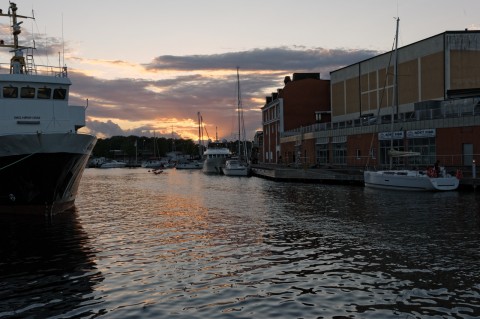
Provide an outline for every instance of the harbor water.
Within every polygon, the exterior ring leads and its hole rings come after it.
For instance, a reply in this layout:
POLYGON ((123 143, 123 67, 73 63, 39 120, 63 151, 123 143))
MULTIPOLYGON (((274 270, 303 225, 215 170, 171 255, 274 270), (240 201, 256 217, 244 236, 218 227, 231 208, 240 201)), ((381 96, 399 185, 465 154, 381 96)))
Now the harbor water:
POLYGON ((360 186, 330 185, 275 182, 255 177, 248 178, 205 175, 199 170, 168 170, 156 175, 143 168, 131 169, 87 169, 84 174, 74 212, 58 215, 51 218, 0 217, 0 318, 480 318, 480 195, 473 192, 413 193, 367 189, 360 186))

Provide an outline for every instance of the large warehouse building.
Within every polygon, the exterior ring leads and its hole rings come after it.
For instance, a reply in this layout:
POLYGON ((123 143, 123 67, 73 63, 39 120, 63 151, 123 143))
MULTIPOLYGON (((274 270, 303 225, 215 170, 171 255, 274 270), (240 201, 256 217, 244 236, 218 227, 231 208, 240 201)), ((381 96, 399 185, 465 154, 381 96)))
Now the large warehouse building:
POLYGON ((388 150, 392 142, 396 150, 421 152, 421 156, 396 159, 396 164, 407 164, 413 166, 425 166, 440 160, 443 165, 453 167, 470 166, 480 150, 480 76, 480 31, 447 31, 401 48, 397 50, 397 64, 398 94, 393 94, 395 55, 392 51, 348 66, 330 73, 331 123, 321 123, 284 132, 281 138, 282 151, 301 154, 305 164, 359 166, 374 166, 378 168, 389 164, 388 150))

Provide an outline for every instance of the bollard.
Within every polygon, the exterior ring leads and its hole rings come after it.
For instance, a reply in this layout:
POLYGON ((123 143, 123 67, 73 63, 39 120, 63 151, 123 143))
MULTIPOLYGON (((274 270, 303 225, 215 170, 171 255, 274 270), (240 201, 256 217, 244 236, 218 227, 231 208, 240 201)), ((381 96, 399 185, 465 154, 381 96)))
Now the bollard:
POLYGON ((473 159, 472 162, 472 178, 474 178, 475 180, 476 176, 476 166, 475 159, 473 159))

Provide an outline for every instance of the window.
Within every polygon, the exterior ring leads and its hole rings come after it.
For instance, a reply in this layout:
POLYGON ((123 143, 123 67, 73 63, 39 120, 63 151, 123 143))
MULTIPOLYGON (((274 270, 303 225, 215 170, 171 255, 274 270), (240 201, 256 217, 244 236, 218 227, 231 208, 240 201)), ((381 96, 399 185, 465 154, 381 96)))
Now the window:
MULTIPOLYGON (((391 141, 389 140, 381 140, 380 143, 380 163, 386 166, 390 164, 390 157, 389 152, 391 148, 391 141)), ((394 139, 393 142, 393 149, 399 151, 404 151, 404 141, 401 139, 394 139)), ((400 166, 401 167, 405 165, 405 158, 403 157, 393 157, 392 160, 392 164, 396 166, 396 167, 400 166)))
POLYGON ((17 87, 13 87, 9 86, 10 87, 3 87, 3 97, 6 98, 17 98, 18 96, 18 89, 17 87))
POLYGON ((51 95, 51 89, 49 88, 39 88, 37 91, 37 95, 38 99, 50 99, 51 95))
POLYGON ((347 148, 347 147, 346 143, 334 143, 333 146, 333 160, 334 164, 346 164, 347 148))
POLYGON ((53 95, 53 99, 64 100, 66 99, 66 89, 54 89, 53 95))
POLYGON ((315 145, 316 149, 316 163, 319 164, 327 164, 329 160, 329 144, 317 144, 315 145))
POLYGON ((35 88, 29 87, 22 87, 20 91, 20 94, 21 98, 26 98, 33 99, 35 96, 35 88))
POLYGON ((417 152, 421 154, 421 156, 416 156, 408 158, 408 163, 411 165, 432 165, 436 160, 436 152, 435 137, 425 137, 423 138, 416 138, 408 139, 408 151, 417 152))

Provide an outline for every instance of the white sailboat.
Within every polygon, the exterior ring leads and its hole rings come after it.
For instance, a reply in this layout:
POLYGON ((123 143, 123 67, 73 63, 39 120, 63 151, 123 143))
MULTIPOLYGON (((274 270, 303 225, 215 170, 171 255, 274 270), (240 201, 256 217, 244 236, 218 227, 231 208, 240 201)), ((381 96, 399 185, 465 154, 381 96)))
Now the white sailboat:
POLYGON ((238 127, 238 134, 239 138, 238 143, 238 158, 233 158, 226 160, 225 166, 221 168, 225 176, 250 176, 250 166, 247 161, 247 151, 245 137, 245 131, 243 119, 243 109, 241 100, 240 85, 239 73, 239 69, 237 66, 237 105, 238 127), (243 146, 243 154, 242 151, 242 144, 243 146))
MULTIPOLYGON (((446 173, 445 169, 437 166, 435 171, 401 170, 392 170, 392 157, 398 157, 417 156, 421 154, 413 152, 402 152, 393 149, 393 135, 394 113, 394 108, 392 105, 391 122, 391 132, 392 138, 389 152, 390 160, 390 169, 377 171, 364 171, 364 183, 366 187, 399 190, 424 191, 449 191, 457 189, 459 185, 459 179, 446 173)), ((398 108, 398 94, 397 89, 398 85, 397 76, 397 71, 398 63, 397 58, 398 42, 399 18, 397 18, 395 43, 394 72, 393 104, 398 108)))

